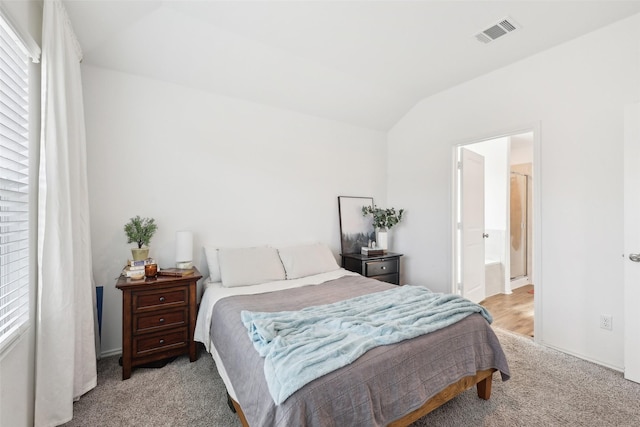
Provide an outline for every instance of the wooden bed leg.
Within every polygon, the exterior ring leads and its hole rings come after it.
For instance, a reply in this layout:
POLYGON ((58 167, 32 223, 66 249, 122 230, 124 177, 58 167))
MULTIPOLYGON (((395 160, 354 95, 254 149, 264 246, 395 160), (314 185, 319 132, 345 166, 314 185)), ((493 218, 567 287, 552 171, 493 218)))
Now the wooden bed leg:
POLYGON ((492 374, 484 379, 477 383, 476 388, 477 386, 477 393, 479 398, 486 400, 490 399, 492 384, 492 374))
POLYGON ((238 402, 237 402, 227 393, 228 398, 228 402, 231 407, 233 412, 236 413, 243 427, 249 427, 249 425, 241 408, 238 402))
POLYGON ((234 406, 233 401, 229 394, 227 392, 227 403, 229 407, 233 413, 236 413, 236 409, 234 406))

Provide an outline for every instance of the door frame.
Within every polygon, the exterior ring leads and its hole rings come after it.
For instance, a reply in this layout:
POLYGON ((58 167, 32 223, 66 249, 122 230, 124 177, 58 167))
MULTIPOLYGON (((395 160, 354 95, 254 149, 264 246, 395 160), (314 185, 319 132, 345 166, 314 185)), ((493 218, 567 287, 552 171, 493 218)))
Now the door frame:
POLYGON ((457 239, 457 219, 459 206, 458 199, 459 180, 458 173, 458 149, 464 146, 499 138, 512 136, 529 132, 533 132, 533 190, 532 199, 533 205, 532 262, 530 278, 535 287, 534 298, 534 342, 543 342, 543 300, 544 284, 542 272, 542 217, 541 196, 542 192, 541 153, 541 121, 530 124, 488 133, 475 137, 452 143, 451 172, 451 186, 450 197, 451 209, 450 213, 451 227, 451 281, 450 288, 452 293, 458 293, 459 260, 458 256, 460 249, 457 239))

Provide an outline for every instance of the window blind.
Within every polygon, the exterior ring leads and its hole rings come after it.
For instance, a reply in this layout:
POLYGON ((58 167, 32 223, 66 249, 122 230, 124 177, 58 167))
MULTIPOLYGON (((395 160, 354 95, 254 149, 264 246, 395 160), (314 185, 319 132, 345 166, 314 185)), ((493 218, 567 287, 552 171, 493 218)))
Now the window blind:
POLYGON ((13 341, 28 322, 29 318, 29 151, 28 117, 29 105, 28 55, 25 47, 0 14, 0 211, 0 350, 13 341))

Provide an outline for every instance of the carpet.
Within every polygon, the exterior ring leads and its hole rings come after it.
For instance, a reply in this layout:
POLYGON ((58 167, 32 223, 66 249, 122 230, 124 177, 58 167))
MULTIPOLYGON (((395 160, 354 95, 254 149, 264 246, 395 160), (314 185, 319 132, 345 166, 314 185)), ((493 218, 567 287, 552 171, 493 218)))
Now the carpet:
MULTIPOLYGON (((567 426, 628 427, 640 425, 640 384, 626 381, 620 373, 536 344, 531 339, 496 328, 496 332, 502 344, 510 364, 512 378, 504 383, 494 374, 492 397, 487 401, 479 399, 474 388, 465 392, 416 422, 411 427, 448 427, 485 426, 490 427, 567 426)), ((135 369, 130 379, 123 382, 117 356, 103 358, 98 363, 98 387, 87 394, 74 404, 74 419, 64 426, 197 426, 236 427, 242 425, 227 406, 225 389, 210 355, 202 351, 198 360, 192 364, 184 355, 161 369, 135 369)))

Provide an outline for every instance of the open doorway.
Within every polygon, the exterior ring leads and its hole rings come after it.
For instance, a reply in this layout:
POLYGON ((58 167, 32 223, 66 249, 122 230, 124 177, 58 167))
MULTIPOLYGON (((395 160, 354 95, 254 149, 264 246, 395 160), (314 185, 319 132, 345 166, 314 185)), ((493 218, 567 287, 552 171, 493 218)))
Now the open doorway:
POLYGON ((486 306, 494 316, 494 325, 525 335, 534 336, 534 320, 533 215, 534 131, 528 131, 456 146, 455 225, 455 291, 486 306), (483 255, 478 256, 476 251, 469 255, 466 242, 475 240, 477 232, 465 227, 465 221, 483 215, 484 227, 481 231, 484 242, 483 255), (464 164, 463 154, 470 151, 483 158, 484 167, 482 172, 469 172, 464 164), (476 195, 480 191, 484 202, 482 206, 468 203, 470 191, 476 195), (476 183, 472 191, 465 187, 465 183, 476 183), (479 191, 477 184, 483 182, 479 191), (475 176, 469 174, 479 174, 483 176, 475 176), (483 209, 482 215, 477 211, 483 209), (480 293, 478 282, 482 287, 480 293))

